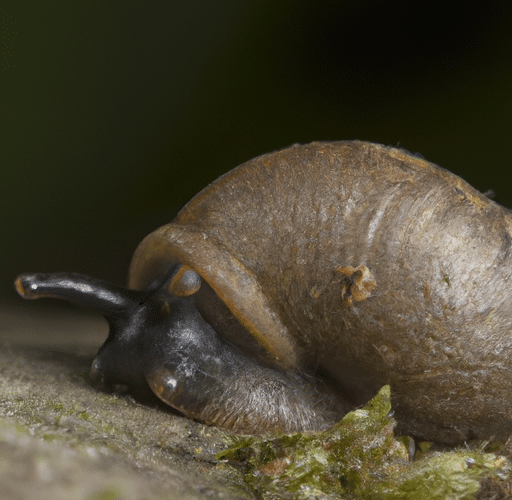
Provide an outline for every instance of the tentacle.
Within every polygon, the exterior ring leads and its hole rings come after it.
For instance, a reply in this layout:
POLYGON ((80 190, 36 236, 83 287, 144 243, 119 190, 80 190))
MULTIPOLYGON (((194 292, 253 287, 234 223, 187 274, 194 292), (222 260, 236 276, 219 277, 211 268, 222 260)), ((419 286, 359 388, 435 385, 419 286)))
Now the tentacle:
POLYGON ((52 273, 48 274, 37 273, 33 274, 23 274, 17 277, 15 283, 16 289, 21 296, 27 299, 35 299, 45 297, 50 297, 66 299, 95 309, 108 318, 113 318, 124 315, 127 311, 137 306, 144 297, 145 292, 126 289, 86 275, 75 273, 52 273))

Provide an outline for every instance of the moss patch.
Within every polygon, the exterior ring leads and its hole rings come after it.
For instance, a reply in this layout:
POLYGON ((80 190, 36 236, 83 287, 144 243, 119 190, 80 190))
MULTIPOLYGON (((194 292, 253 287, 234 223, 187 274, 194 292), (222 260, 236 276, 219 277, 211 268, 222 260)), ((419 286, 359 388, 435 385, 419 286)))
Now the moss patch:
POLYGON ((240 438, 227 450, 218 454, 217 458, 243 466, 245 479, 259 497, 266 499, 282 498, 297 499, 317 497, 323 498, 410 499, 440 499, 453 500, 474 498, 480 487, 480 480, 487 477, 505 478, 509 475, 510 463, 506 458, 477 449, 451 450, 447 452, 432 451, 427 443, 421 443, 416 459, 411 459, 414 449, 412 438, 394 435, 395 422, 391 415, 390 394, 389 386, 385 386, 371 402, 363 408, 349 413, 341 421, 326 432, 312 435, 296 434, 267 439, 255 438, 240 438))

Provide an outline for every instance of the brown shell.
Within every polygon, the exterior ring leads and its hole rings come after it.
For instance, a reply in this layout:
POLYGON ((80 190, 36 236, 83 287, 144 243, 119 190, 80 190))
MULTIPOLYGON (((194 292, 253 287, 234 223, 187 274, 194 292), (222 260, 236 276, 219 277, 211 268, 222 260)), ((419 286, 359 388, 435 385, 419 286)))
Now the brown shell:
POLYGON ((403 431, 430 438, 434 432, 446 441, 475 436, 512 432, 511 363, 512 342, 511 245, 511 214, 450 172, 402 150, 356 141, 298 145, 253 159, 216 180, 190 201, 171 224, 162 227, 145 238, 136 251, 131 265, 129 286, 142 289, 176 260, 196 269, 260 343, 285 368, 319 367, 358 403, 363 403, 388 381, 392 386, 393 404, 403 431))

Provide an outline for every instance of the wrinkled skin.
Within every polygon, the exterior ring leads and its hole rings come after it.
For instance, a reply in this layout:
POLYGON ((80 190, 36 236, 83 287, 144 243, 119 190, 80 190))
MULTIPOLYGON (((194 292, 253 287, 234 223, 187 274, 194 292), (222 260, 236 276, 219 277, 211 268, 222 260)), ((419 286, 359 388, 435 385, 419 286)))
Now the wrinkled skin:
MULTIPOLYGON (((404 151, 368 143, 347 141, 296 146, 257 158, 220 177, 187 204, 173 222, 149 235, 137 248, 130 269, 129 288, 126 294, 140 293, 124 316, 137 320, 114 320, 102 298, 98 303, 111 325, 111 335, 93 365, 93 378, 102 386, 148 384, 158 396, 190 417, 243 432, 312 430, 325 428, 353 407, 365 403, 386 383, 391 384, 393 408, 401 431, 425 439, 453 443, 473 438, 504 438, 512 433, 511 356, 512 295, 510 291, 512 222, 510 213, 449 172, 404 151), (133 373, 119 376, 128 365, 133 373)), ((27 275, 18 278, 17 287, 23 296, 67 295, 57 278, 27 275)), ((100 282, 90 295, 104 297, 109 285, 100 282)))

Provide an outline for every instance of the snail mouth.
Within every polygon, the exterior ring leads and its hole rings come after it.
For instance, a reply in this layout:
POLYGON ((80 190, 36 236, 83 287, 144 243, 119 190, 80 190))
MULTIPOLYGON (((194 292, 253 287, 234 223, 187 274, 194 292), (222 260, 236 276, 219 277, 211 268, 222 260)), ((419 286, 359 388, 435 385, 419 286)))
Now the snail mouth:
POLYGON ((89 374, 90 383, 95 389, 103 392, 112 393, 123 395, 130 393, 138 392, 138 387, 131 387, 127 383, 122 383, 116 380, 110 380, 106 377, 104 372, 101 368, 97 359, 95 359, 92 364, 89 374))
POLYGON ((125 372, 119 372, 118 367, 103 363, 103 357, 100 355, 95 358, 91 366, 89 373, 89 382, 93 389, 109 394, 113 394, 121 396, 129 396, 139 403, 151 406, 157 406, 164 409, 168 409, 152 391, 144 375, 133 366, 133 372, 129 375, 125 372))
POLYGON ((130 392, 130 389, 128 385, 124 384, 114 384, 110 386, 110 391, 108 392, 112 392, 118 394, 126 394, 130 392))
POLYGON ((96 360, 94 360, 89 373, 89 379, 93 387, 101 389, 105 384, 104 383, 104 376, 101 370, 98 369, 96 360))

